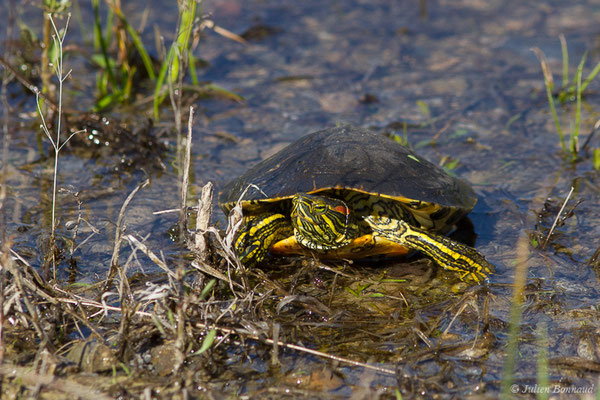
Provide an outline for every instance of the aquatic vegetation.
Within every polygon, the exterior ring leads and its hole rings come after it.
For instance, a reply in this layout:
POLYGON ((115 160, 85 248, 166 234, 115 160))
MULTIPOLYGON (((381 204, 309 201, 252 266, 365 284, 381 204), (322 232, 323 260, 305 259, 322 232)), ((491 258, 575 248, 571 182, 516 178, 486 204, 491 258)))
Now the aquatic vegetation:
POLYGON ((600 62, 596 64, 585 80, 582 81, 583 71, 587 57, 587 51, 582 57, 577 67, 575 74, 573 78, 569 78, 569 59, 568 50, 565 38, 562 34, 560 37, 562 54, 562 85, 556 92, 553 76, 548 62, 543 52, 538 48, 532 49, 541 64, 546 92, 548 102, 555 125, 562 151, 570 157, 571 161, 575 161, 580 151, 580 136, 582 97, 586 89, 600 71, 600 62), (569 129, 568 146, 565 139, 565 131, 557 110, 556 99, 563 105, 569 102, 575 101, 575 110, 574 123, 569 120, 569 129))

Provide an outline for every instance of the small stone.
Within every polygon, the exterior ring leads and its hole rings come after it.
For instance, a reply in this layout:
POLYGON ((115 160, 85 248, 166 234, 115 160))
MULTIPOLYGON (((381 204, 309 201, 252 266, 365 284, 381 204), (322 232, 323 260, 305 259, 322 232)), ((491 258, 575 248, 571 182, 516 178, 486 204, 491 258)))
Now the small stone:
POLYGON ((171 343, 156 347, 151 350, 152 358, 151 362, 159 376, 166 376, 176 372, 184 361, 184 355, 171 343))

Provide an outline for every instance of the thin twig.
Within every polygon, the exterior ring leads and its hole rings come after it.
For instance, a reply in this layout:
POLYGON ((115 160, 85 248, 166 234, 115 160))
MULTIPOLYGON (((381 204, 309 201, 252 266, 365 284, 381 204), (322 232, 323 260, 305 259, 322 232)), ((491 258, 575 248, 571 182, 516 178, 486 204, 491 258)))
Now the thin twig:
POLYGON ((600 119, 598 120, 597 120, 595 124, 591 131, 588 135, 584 143, 581 147, 581 151, 585 151, 588 145, 593 137, 599 129, 600 127, 600 119))
POLYGON ((109 272, 105 286, 103 291, 108 291, 108 290, 112 284, 112 279, 116 273, 120 248, 124 231, 123 222, 125 211, 135 195, 139 190, 145 187, 151 182, 147 179, 141 183, 128 195, 121 208, 119 213, 115 230, 115 239, 109 272))
MULTIPOLYGON (((395 370, 382 367, 361 362, 342 357, 337 356, 316 350, 293 344, 277 341, 278 346, 303 352, 309 354, 335 361, 371 370, 394 376, 396 374, 395 370)), ((272 339, 267 338, 263 339, 256 335, 247 335, 248 338, 255 340, 264 342, 268 344, 272 345, 276 342, 272 339)))
POLYGON ((111 260, 111 266, 116 265, 118 261, 118 257, 123 230, 123 221, 126 210, 129 204, 133 199, 139 190, 145 187, 151 182, 147 179, 133 189, 124 202, 120 210, 117 221, 115 233, 115 245, 113 250, 113 254, 111 260))
MULTIPOLYGON (((32 91, 34 91, 35 86, 33 82, 29 80, 24 76, 15 68, 0 54, 0 65, 1 65, 12 73, 17 80, 24 86, 32 91)), ((58 106, 50 97, 43 93, 39 94, 53 111, 58 111, 58 106)), ((9 54, 7 50, 6 54, 9 54)))
POLYGON ((563 203, 563 204, 555 219, 553 224, 546 238, 542 247, 542 249, 545 249, 552 234, 563 211, 572 194, 574 190, 574 187, 571 187, 570 191, 563 203))

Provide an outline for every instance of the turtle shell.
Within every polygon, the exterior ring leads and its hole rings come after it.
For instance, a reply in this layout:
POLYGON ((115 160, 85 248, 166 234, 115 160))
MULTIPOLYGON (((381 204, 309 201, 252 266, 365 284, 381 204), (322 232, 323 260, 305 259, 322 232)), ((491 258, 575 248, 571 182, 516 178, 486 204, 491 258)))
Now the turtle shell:
POLYGON ((466 181, 450 176, 440 168, 398 143, 384 136, 364 129, 347 125, 323 130, 306 135, 269 158, 257 164, 241 176, 224 187, 219 200, 221 206, 227 213, 241 197, 243 210, 258 212, 280 200, 288 199, 297 193, 315 193, 336 190, 351 190, 395 200, 409 205, 413 202, 435 205, 431 210, 452 209, 454 214, 466 214, 471 211, 477 200, 475 193, 466 181))

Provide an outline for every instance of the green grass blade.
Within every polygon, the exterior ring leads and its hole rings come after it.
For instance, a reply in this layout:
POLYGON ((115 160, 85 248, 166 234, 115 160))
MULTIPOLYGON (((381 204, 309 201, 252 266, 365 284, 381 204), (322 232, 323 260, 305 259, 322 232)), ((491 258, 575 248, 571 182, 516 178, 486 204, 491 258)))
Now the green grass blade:
POLYGON ((581 85, 581 89, 582 93, 584 92, 587 87, 600 71, 600 62, 595 65, 595 66, 592 71, 581 85))
MULTIPOLYGON (((548 335, 546 323, 542 321, 538 326, 537 331, 537 349, 538 347, 537 356, 537 386, 540 388, 549 388, 548 351, 548 335)), ((544 390, 542 390, 537 393, 537 398, 540 400, 546 400, 549 398, 549 394, 544 390)))
POLYGON ((554 84, 551 71, 544 54, 539 48, 533 48, 532 50, 535 54, 541 64, 548 101, 555 124, 559 138, 562 150, 566 153, 567 151, 563 133, 554 102, 554 98, 552 92, 554 88, 554 84))
POLYGON ((104 39, 105 43, 111 43, 113 36, 114 28, 113 30, 114 22, 114 18, 115 16, 113 11, 110 7, 107 12, 106 20, 105 33, 105 37, 104 39))
POLYGON ((564 35, 560 33, 559 38, 559 39, 561 43, 562 59, 563 63, 562 65, 563 69, 563 75, 562 84, 563 88, 566 88, 569 82, 569 75, 568 77, 569 69, 569 58, 566 40, 564 35))
POLYGON ((93 11, 94 17, 94 43, 101 51, 106 67, 105 71, 106 71, 109 81, 114 88, 116 85, 116 80, 113 73, 109 57, 106 43, 102 34, 102 30, 99 9, 99 0, 92 0, 93 11))
POLYGON ((149 77, 152 81, 155 81, 156 77, 153 67, 152 62, 148 54, 140 37, 133 27, 129 24, 125 17, 119 9, 115 9, 117 16, 124 25, 133 42, 141 57, 146 70, 149 77))
POLYGON ((109 107, 113 104, 122 102, 123 93, 121 91, 117 91, 106 95, 97 100, 94 106, 93 111, 97 112, 101 111, 109 107))
POLYGON ((154 115, 155 120, 159 118, 159 110, 158 108, 164 99, 163 88, 164 81, 167 73, 169 64, 169 60, 173 57, 173 46, 171 46, 166 58, 162 65, 156 80, 153 103, 154 115))
POLYGON ((545 81, 546 92, 553 119, 555 123, 556 129, 559 136, 559 140, 562 148, 565 153, 567 150, 564 137, 564 133, 563 133, 558 115, 556 109, 552 92, 554 86, 545 81))
POLYGON ((205 338, 202 343, 201 347, 196 354, 196 355, 201 354, 207 350, 211 347, 216 337, 216 333, 217 333, 216 329, 211 329, 207 334, 205 338))
POLYGON ((211 279, 206 285, 203 289, 199 297, 200 300, 202 300, 206 298, 210 293, 216 284, 216 279, 211 279))
POLYGON ((195 61, 196 59, 191 50, 190 50, 188 55, 189 65, 189 70, 190 76, 192 80, 192 83, 195 87, 199 83, 196 71, 196 65, 195 61))
POLYGON ((502 376, 503 374, 501 385, 501 398, 510 398, 512 393, 511 388, 514 384, 514 373, 516 369, 516 365, 517 359, 521 317, 522 315, 520 302, 513 302, 511 307, 508 338, 508 342, 506 348, 506 356, 502 376))
MULTIPOLYGON (((156 81, 153 103, 153 108, 154 116, 157 120, 159 116, 159 106, 164 100, 166 94, 163 94, 163 87, 169 68, 171 64, 169 78, 171 82, 177 82, 179 71, 179 66, 180 58, 175 56, 177 51, 183 52, 189 50, 189 46, 194 20, 196 13, 196 0, 187 0, 186 4, 180 8, 180 24, 176 41, 170 46, 167 56, 163 62, 156 81)), ((197 85, 197 78, 194 70, 192 78, 197 85)), ((194 64, 191 60, 190 66, 194 64)))
POLYGON ((210 83, 200 86, 186 87, 186 89, 191 89, 201 94, 209 94, 213 96, 215 95, 224 98, 235 101, 240 103, 244 101, 244 98, 236 93, 231 91, 216 84, 212 83, 210 83))
MULTIPOLYGON (((187 0, 181 7, 181 20, 175 44, 176 44, 178 50, 182 54, 188 50, 194 20, 196 13, 196 0, 187 0)), ((174 57, 172 61, 172 66, 170 76, 171 82, 176 82, 178 78, 179 70, 180 57, 174 57)))
POLYGON ((522 233, 517 242, 515 264, 515 272, 510 311, 509 329, 506 347, 506 355, 503 367, 501 382, 500 395, 500 399, 510 399, 521 390, 520 386, 516 384, 514 379, 519 351, 519 341, 522 317, 523 293, 526 284, 528 267, 527 262, 529 255, 529 241, 527 235, 522 233))
POLYGON ((84 43, 88 41, 87 32, 88 30, 83 21, 81 10, 79 5, 79 1, 76 0, 72 2, 73 15, 79 26, 80 31, 84 43))

